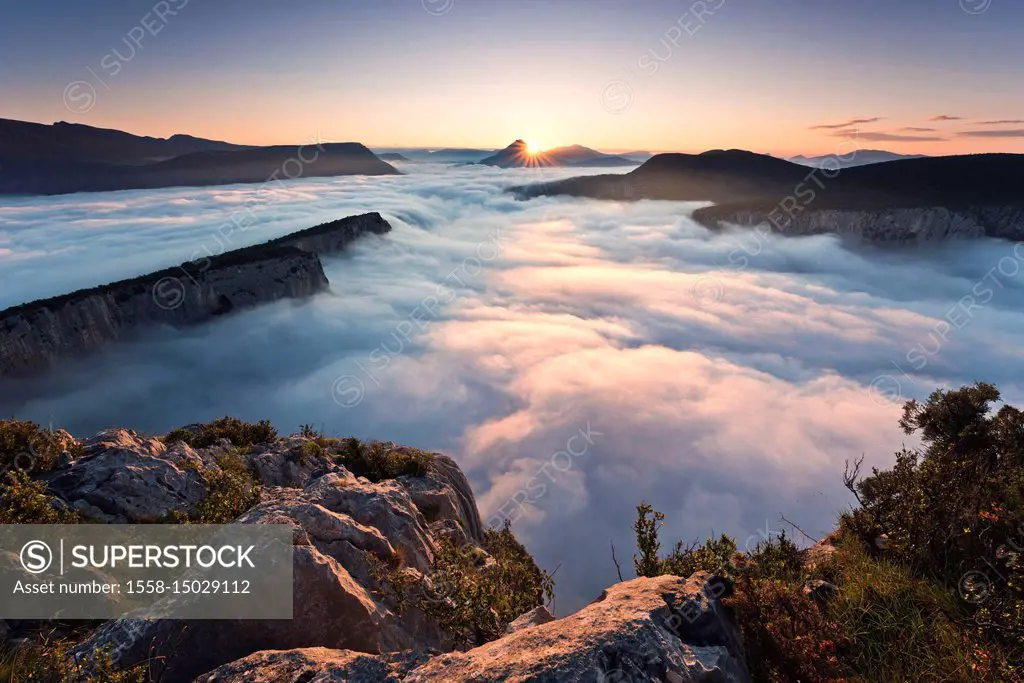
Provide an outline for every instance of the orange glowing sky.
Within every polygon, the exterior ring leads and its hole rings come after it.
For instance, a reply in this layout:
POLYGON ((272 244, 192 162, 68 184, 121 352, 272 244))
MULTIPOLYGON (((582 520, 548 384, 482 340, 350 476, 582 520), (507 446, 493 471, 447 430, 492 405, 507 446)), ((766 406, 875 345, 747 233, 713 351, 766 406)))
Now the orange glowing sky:
POLYGON ((310 0, 300 11, 262 0, 208 4, 174 0, 183 8, 133 45, 128 38, 146 14, 115 0, 98 0, 87 5, 62 1, 60 13, 33 6, 5 8, 0 37, 0 116, 45 122, 67 120, 162 137, 179 132, 249 144, 298 143, 315 138, 361 141, 372 147, 502 147, 520 137, 546 148, 577 143, 608 151, 694 151, 731 146, 781 155, 834 153, 855 146, 929 155, 1024 149, 1024 5, 994 1, 983 12, 971 13, 956 2, 867 0, 849 5, 794 0, 770 6, 748 0, 707 0, 698 6, 666 0, 565 0, 559 1, 383 0, 367 5, 310 0), (66 106, 62 96, 76 80, 95 92, 95 105, 83 112, 66 106), (45 36, 48 50, 34 49, 45 36))

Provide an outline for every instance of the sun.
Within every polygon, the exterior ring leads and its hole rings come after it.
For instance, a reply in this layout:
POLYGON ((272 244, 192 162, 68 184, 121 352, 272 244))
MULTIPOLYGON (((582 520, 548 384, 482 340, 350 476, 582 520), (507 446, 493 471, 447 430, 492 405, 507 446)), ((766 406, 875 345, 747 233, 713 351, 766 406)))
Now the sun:
POLYGON ((539 143, 535 140, 527 140, 526 143, 526 153, 532 156, 536 155, 544 151, 545 147, 539 143))

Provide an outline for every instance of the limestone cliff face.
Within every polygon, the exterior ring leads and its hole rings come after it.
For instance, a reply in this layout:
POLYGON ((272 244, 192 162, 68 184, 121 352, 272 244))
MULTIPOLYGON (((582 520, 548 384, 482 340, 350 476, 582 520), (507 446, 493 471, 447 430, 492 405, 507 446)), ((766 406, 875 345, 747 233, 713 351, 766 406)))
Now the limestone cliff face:
POLYGON ((1009 206, 994 206, 963 209, 953 209, 942 207, 896 208, 873 210, 816 209, 809 207, 790 215, 774 206, 762 208, 733 208, 724 206, 701 209, 695 212, 694 218, 711 228, 723 223, 751 226, 766 224, 771 226, 772 231, 789 236, 798 236, 835 233, 852 236, 866 243, 879 244, 925 244, 957 239, 974 239, 988 236, 1012 240, 1024 240, 1024 208, 1009 206))
POLYGON ((60 359, 88 354, 154 324, 185 327, 204 323, 229 313, 286 298, 305 298, 329 288, 318 254, 340 251, 361 235, 386 233, 391 227, 379 214, 373 213, 332 222, 262 244, 101 287, 22 305, 0 312, 0 378, 27 375, 53 367, 60 359))
POLYGON ((293 233, 271 243, 293 247, 323 255, 344 250, 356 239, 367 234, 385 234, 391 230, 391 225, 377 212, 350 217, 311 228, 297 233, 293 233))
POLYGON ((53 366, 61 358, 97 350, 114 341, 122 339, 141 326, 161 323, 179 327, 198 324, 233 311, 284 298, 304 297, 327 289, 328 282, 316 254, 295 249, 287 253, 274 253, 270 257, 203 273, 177 269, 154 281, 127 281, 50 304, 44 301, 35 306, 22 307, 0 318, 0 376, 24 375, 53 366))

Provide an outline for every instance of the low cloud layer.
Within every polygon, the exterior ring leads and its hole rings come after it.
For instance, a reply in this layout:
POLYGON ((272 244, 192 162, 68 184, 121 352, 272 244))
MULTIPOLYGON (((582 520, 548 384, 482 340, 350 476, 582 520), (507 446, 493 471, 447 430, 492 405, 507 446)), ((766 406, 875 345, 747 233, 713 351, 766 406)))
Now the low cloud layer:
MULTIPOLYGON (((1015 245, 992 240, 925 251, 850 250, 833 236, 788 239, 746 231, 711 233, 689 219, 696 204, 651 201, 628 204, 557 198, 515 202, 502 187, 579 172, 414 166, 401 178, 294 180, 263 204, 257 225, 229 238, 232 249, 354 213, 380 210, 396 228, 389 235, 361 240, 345 255, 324 261, 332 291, 305 302, 284 301, 191 330, 157 330, 38 381, 2 384, 0 411, 85 433, 121 424, 154 433, 227 414, 249 419, 270 418, 284 432, 309 422, 333 434, 399 441, 452 454, 469 474, 485 517, 497 524, 507 518, 545 568, 556 573, 559 612, 578 608, 615 580, 609 540, 628 572, 634 507, 644 499, 668 515, 664 543, 726 532, 748 545, 778 530, 780 512, 814 535, 827 532, 848 500, 840 481, 844 460, 866 454, 869 464, 885 465, 908 438, 898 430, 899 400, 977 380, 995 381, 1011 401, 1022 399, 1019 339, 1024 328, 1024 289, 1015 245)), ((218 253, 217 229, 257 191, 254 185, 0 200, 2 306, 138 274, 187 259, 203 247, 218 253)))

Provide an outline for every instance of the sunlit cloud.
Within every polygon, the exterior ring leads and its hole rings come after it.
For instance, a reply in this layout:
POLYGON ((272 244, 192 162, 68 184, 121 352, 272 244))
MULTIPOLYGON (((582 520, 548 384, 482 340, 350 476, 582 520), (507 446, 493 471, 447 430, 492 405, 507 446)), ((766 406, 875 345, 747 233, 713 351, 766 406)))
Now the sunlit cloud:
POLYGON ((956 134, 961 137, 986 138, 1024 138, 1024 129, 1009 129, 1005 130, 972 130, 960 132, 956 134))
POLYGON ((881 117, 874 117, 870 118, 855 118, 842 123, 834 124, 821 124, 809 127, 810 130, 842 129, 857 125, 875 123, 884 119, 881 117))
MULTIPOLYGON (((512 527, 547 570, 558 566, 559 611, 585 604, 616 578, 607 556, 609 539, 629 557, 635 505, 645 499, 669 515, 664 538, 692 540, 723 531, 744 540, 785 515, 813 533, 826 533, 849 500, 840 480, 844 460, 866 454, 869 464, 886 464, 906 437, 898 430, 899 402, 869 390, 875 377, 892 377, 906 399, 973 380, 998 380, 1009 401, 1024 398, 1024 370, 1018 362, 1024 319, 1024 284, 1013 278, 961 328, 952 328, 922 371, 905 358, 917 345, 935 349, 934 336, 951 310, 1013 247, 997 241, 965 242, 915 253, 849 250, 835 235, 794 239, 744 230, 710 232, 688 217, 702 203, 640 202, 632 204, 563 198, 517 201, 502 188, 536 179, 575 176, 580 170, 426 166, 397 178, 295 180, 260 209, 255 226, 230 235, 226 248, 246 246, 345 215, 380 210, 395 227, 385 236, 357 241, 344 255, 323 259, 332 292, 303 301, 282 301, 188 330, 158 329, 34 382, 5 385, 0 392, 0 412, 55 423, 82 435, 117 423, 152 433, 228 414, 251 420, 269 418, 285 433, 311 422, 331 434, 392 440, 449 453, 465 468, 486 517, 516 514, 512 527), (334 402, 331 386, 340 376, 356 376, 366 389, 360 404, 347 409, 334 402), (419 327, 409 325, 411 313, 446 282, 452 297, 419 327), (460 265, 497 234, 501 253, 467 275, 460 265), (593 442, 573 441, 579 456, 563 460, 570 438, 589 428, 593 442), (730 267, 737 252, 750 262, 744 270, 730 267), (710 284, 714 297, 694 295, 710 284)), ((222 249, 214 237, 240 205, 223 197, 252 198, 254 186, 96 194, 76 204, 66 197, 0 199, 5 228, 0 245, 0 306, 65 292, 180 263, 201 248, 222 249)))

